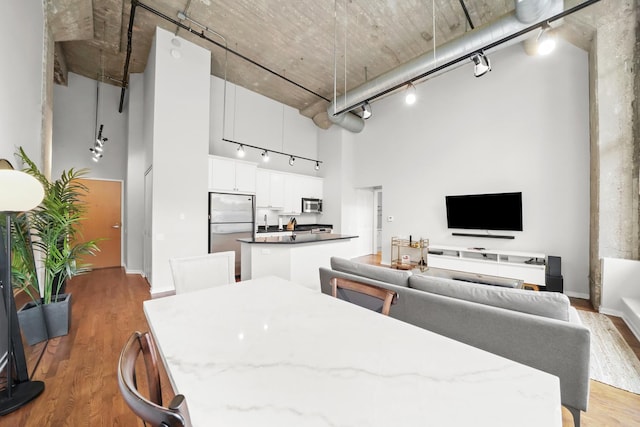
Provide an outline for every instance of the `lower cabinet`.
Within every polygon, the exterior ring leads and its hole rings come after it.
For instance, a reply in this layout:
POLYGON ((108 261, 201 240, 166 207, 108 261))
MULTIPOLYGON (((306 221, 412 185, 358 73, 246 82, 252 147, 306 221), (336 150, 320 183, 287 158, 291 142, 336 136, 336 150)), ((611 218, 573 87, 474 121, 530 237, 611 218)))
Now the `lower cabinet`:
POLYGON ((525 283, 545 286, 545 254, 537 253, 491 250, 480 250, 458 247, 444 246, 429 244, 428 265, 431 267, 475 273, 523 280, 525 283))

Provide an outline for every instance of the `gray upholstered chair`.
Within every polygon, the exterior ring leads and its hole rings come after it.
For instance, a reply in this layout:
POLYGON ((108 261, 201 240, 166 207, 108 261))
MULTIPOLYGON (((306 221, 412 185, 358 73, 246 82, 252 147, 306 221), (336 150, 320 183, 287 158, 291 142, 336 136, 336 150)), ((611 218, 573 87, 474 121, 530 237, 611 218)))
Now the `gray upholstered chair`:
POLYGON ((332 294, 333 296, 372 310, 380 312, 384 315, 389 315, 390 308, 397 300, 397 293, 393 291, 380 287, 351 280, 340 278, 332 278, 331 281, 332 294), (381 307, 379 301, 383 301, 381 307))
POLYGON ((185 293, 208 288, 214 286, 235 283, 235 251, 225 251, 198 256, 179 258, 173 258, 169 260, 172 272, 176 294, 185 293))
POLYGON ((153 340, 149 333, 134 332, 130 337, 121 352, 118 365, 118 382, 121 393, 125 401, 132 411, 141 419, 152 426, 171 427, 192 427, 185 397, 177 394, 171 401, 167 407, 162 407, 162 394, 155 347, 153 340), (136 374, 136 363, 140 354, 142 354, 146 373, 146 380, 148 387, 148 397, 143 396, 138 389, 138 380, 136 374))

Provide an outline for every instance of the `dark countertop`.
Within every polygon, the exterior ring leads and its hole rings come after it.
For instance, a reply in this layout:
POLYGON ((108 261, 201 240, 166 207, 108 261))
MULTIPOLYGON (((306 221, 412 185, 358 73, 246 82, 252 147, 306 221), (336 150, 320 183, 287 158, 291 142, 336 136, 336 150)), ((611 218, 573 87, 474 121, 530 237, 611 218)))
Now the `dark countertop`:
POLYGON ((315 234, 303 234, 287 236, 260 237, 252 238, 245 238, 237 239, 239 242, 253 244, 293 244, 314 243, 331 241, 336 240, 342 240, 356 238, 360 236, 352 235, 333 234, 323 233, 319 233, 315 234))
POLYGON ((306 231, 311 230, 317 228, 333 228, 332 224, 297 224, 294 230, 286 230, 286 224, 283 224, 283 230, 278 230, 278 225, 269 225, 267 231, 263 225, 259 225, 257 229, 257 233, 262 233, 269 232, 269 233, 281 231, 285 232, 288 231, 306 231))

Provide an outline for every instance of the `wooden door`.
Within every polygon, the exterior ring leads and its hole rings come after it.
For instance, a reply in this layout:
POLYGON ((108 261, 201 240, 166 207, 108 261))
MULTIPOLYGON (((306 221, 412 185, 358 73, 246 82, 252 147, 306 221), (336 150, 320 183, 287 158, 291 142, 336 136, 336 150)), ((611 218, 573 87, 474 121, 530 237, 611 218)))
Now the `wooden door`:
POLYGON ((90 264, 94 268, 121 267, 121 235, 122 231, 121 210, 122 182, 118 181, 112 181, 93 179, 81 179, 80 181, 87 187, 88 191, 84 199, 86 206, 85 220, 81 222, 80 230, 83 240, 87 241, 95 239, 102 239, 97 243, 100 250, 95 256, 87 256, 82 261, 90 264))

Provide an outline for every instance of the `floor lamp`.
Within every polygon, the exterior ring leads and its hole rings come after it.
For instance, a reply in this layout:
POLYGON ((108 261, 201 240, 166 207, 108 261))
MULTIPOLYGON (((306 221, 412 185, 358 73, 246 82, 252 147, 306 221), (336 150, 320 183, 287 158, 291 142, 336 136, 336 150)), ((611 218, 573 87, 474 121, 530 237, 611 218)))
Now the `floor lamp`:
POLYGON ((14 170, 9 162, 4 159, 0 159, 0 212, 4 213, 6 217, 5 237, 0 245, 0 284, 4 308, 4 319, 0 318, 0 336, 4 342, 0 342, 0 373, 4 371, 6 378, 6 387, 0 391, 0 415, 4 415, 16 410, 32 400, 42 393, 44 389, 44 383, 40 381, 30 381, 26 364, 11 282, 11 218, 14 214, 32 209, 42 201, 44 194, 44 189, 41 183, 35 178, 23 172, 14 170))

